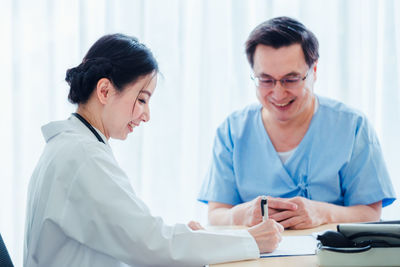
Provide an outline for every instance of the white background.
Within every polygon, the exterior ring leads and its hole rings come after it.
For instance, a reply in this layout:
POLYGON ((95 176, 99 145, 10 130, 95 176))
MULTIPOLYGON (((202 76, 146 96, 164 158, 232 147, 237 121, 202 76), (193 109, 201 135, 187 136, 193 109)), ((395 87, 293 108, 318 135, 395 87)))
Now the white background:
MULTIPOLYGON (((153 214, 162 216, 167 223, 184 222, 193 219, 206 223, 206 207, 195 200, 209 164, 213 139, 216 128, 229 113, 256 101, 254 87, 249 77, 251 72, 244 53, 244 43, 251 30, 263 21, 276 16, 286 15, 298 19, 314 32, 320 43, 320 56, 315 93, 337 99, 366 113, 377 131, 396 192, 400 192, 400 163, 398 158, 400 121, 400 1, 392 0, 323 0, 294 1, 284 0, 269 1, 191 0, 116 0, 112 1, 44 0, 0 0, 0 79, 1 83, 0 126, 0 230, 16 266, 22 266, 22 258, 26 194, 29 178, 45 145, 39 128, 48 121, 66 119, 76 108, 67 101, 68 88, 64 80, 66 70, 79 64, 91 44, 104 34, 118 32, 136 36, 152 50, 159 62, 162 77, 151 102, 151 121, 138 129, 124 142, 111 141, 118 161, 131 179, 134 189, 150 207, 153 214)), ((400 219, 399 201, 384 210, 383 219, 400 219)))

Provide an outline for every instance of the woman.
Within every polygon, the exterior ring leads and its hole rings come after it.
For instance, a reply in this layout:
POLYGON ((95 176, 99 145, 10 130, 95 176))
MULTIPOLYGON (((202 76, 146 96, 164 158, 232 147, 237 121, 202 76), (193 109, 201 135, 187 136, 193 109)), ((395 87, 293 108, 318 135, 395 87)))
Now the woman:
POLYGON ((158 66, 151 52, 134 38, 119 34, 103 36, 90 49, 80 65, 67 71, 66 80, 70 84, 69 101, 78 105, 77 111, 68 120, 49 123, 41 128, 47 144, 31 179, 29 187, 24 253, 24 266, 108 266, 122 266, 126 264, 132 266, 197 266, 218 262, 257 258, 260 252, 269 252, 276 248, 283 228, 273 220, 268 220, 247 230, 219 233, 213 233, 202 230, 193 231, 200 228, 196 223, 190 223, 191 228, 185 225, 166 226, 160 218, 151 216, 147 207, 135 194, 126 175, 119 167, 113 156, 112 151, 108 143, 108 138, 125 139, 140 123, 149 121, 149 101, 156 86, 158 66))

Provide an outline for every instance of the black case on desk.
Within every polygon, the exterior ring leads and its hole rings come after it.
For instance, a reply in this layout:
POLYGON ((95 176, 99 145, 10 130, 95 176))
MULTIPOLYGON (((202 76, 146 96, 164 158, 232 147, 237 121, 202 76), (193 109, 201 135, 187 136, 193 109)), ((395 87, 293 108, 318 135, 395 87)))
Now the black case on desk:
POLYGON ((329 233, 319 236, 318 239, 323 241, 318 244, 317 254, 319 265, 324 267, 333 266, 400 266, 400 221, 380 221, 382 222, 341 224, 337 226, 338 233, 329 233), (342 246, 335 246, 335 240, 328 240, 323 236, 331 238, 336 236, 342 242, 336 242, 342 246), (328 246, 322 243, 328 243, 328 246))

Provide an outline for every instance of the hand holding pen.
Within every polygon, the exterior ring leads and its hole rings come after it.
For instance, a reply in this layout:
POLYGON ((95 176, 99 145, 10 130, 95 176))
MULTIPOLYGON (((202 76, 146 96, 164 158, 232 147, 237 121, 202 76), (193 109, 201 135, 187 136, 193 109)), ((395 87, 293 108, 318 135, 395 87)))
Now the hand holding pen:
POLYGON ((262 195, 260 203, 261 208, 262 222, 248 229, 249 233, 253 236, 256 242, 259 247, 261 253, 267 252, 271 252, 276 249, 279 243, 282 239, 281 234, 284 230, 283 226, 278 223, 274 220, 268 218, 268 198, 262 195))

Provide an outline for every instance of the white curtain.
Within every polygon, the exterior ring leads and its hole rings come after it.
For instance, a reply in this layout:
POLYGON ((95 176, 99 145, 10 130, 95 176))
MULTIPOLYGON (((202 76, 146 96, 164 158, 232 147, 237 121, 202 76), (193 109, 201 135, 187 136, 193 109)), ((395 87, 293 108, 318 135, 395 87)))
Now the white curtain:
MULTIPOLYGON (((118 32, 136 36, 151 48, 159 62, 162 75, 151 103, 151 121, 139 128, 125 141, 111 141, 116 157, 131 179, 134 189, 150 207, 154 215, 161 215, 167 223, 184 222, 194 218, 206 224, 206 207, 195 200, 209 163, 215 129, 229 113, 255 101, 255 89, 249 78, 251 73, 244 52, 244 43, 251 30, 261 22, 272 17, 285 15, 297 18, 315 33, 320 42, 320 55, 316 93, 337 99, 366 113, 378 133, 388 168, 397 192, 400 192, 400 165, 398 161, 400 118, 400 1, 392 0, 310 0, 306 1, 272 0, 246 1, 236 0, 89 0, 35 0, 1 0, 0 19, 0 72, 1 90, 0 121, 1 125, 0 168, 0 230, 16 266, 21 266, 26 194, 29 178, 44 147, 40 127, 48 121, 66 119, 76 108, 67 102, 68 87, 64 81, 66 69, 77 65, 93 42, 104 34, 118 32)), ((398 201, 383 212, 383 219, 400 219, 400 209, 398 201)))

